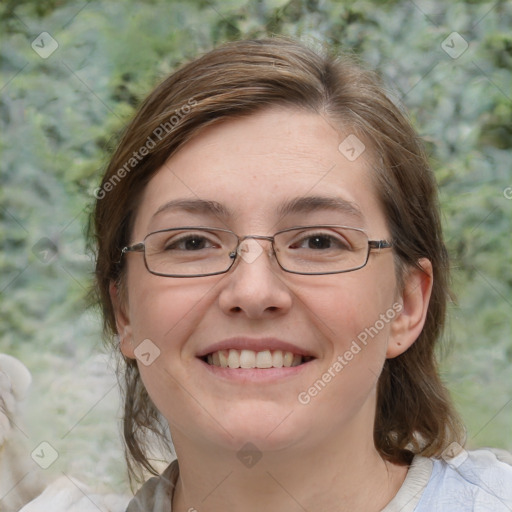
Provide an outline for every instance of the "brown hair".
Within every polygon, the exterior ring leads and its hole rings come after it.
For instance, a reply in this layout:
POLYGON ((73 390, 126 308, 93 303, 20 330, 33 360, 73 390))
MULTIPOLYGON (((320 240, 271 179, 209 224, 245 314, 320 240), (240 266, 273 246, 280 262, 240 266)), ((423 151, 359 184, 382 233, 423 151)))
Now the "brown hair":
MULTIPOLYGON (((415 453, 427 456, 440 456, 444 448, 452 441, 463 443, 460 423, 438 374, 434 347, 443 330, 448 296, 448 257, 442 237, 435 180, 418 136, 402 112, 386 95, 375 74, 366 70, 352 58, 318 54, 293 40, 278 38, 233 42, 216 49, 187 64, 163 81, 142 104, 126 130, 97 191, 93 223, 97 254, 96 265, 96 288, 103 311, 105 332, 111 339, 116 330, 114 313, 109 294, 109 284, 113 281, 122 286, 124 269, 119 261, 121 248, 130 242, 131 227, 142 191, 149 180, 168 158, 203 128, 228 117, 245 116, 269 106, 289 106, 323 114, 360 137, 370 145, 377 193, 382 205, 393 241, 399 280, 408 267, 417 266, 419 258, 429 258, 433 267, 433 290, 424 327, 416 342, 403 354, 386 362, 379 380, 374 436, 375 445, 383 457, 392 462, 409 462, 415 453)), ((148 457, 148 433, 154 433, 162 440, 166 436, 164 422, 146 392, 134 360, 122 358, 124 369, 124 432, 126 455, 131 481, 141 478, 143 469, 157 474, 148 457)))

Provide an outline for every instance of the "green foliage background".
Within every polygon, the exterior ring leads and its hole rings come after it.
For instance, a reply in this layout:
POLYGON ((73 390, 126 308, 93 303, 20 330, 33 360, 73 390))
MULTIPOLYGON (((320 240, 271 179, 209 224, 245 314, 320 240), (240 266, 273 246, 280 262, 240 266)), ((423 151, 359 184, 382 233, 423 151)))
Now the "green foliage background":
POLYGON ((381 73, 391 95, 405 104, 420 134, 424 137, 439 182, 447 241, 453 259, 454 287, 459 303, 452 304, 446 340, 440 351, 443 373, 467 425, 469 446, 489 445, 512 449, 512 314, 512 250, 511 239, 512 201, 505 196, 512 185, 512 2, 503 0, 447 2, 440 0, 352 1, 318 0, 192 0, 188 2, 117 0, 6 0, 0 6, 1 241, 1 305, 0 350, 21 358, 34 374, 34 388, 29 410, 30 446, 44 439, 54 444, 62 454, 60 470, 66 468, 95 484, 100 477, 108 488, 121 489, 125 484, 114 417, 119 415, 109 387, 100 388, 89 368, 103 364, 98 316, 84 307, 92 269, 91 257, 86 254, 83 232, 91 202, 115 135, 150 89, 176 66, 226 40, 280 34, 300 37, 312 44, 327 43, 342 51, 352 51, 381 73), (30 45, 45 30, 58 42, 58 50, 43 60, 30 45), (455 30, 470 46, 459 58, 453 60, 440 45, 455 30), (48 240, 56 247, 45 262, 40 259, 40 247, 52 248, 48 240))

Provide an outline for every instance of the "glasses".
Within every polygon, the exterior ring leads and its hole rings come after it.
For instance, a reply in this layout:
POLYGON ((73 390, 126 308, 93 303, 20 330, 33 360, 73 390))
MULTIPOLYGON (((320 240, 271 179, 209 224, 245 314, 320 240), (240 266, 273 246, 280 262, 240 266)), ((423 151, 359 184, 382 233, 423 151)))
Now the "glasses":
POLYGON ((282 270, 291 273, 305 275, 318 275, 344 273, 360 269, 366 266, 371 250, 391 248, 393 244, 385 240, 369 240, 367 235, 362 229, 335 225, 319 225, 294 227, 280 231, 271 236, 248 235, 240 237, 230 230, 205 227, 181 227, 156 231, 147 235, 142 242, 122 248, 121 257, 128 252, 143 252, 145 265, 148 271, 155 275, 167 277, 201 277, 227 273, 235 263, 238 257, 251 264, 264 250, 256 240, 271 241, 272 253, 282 270))

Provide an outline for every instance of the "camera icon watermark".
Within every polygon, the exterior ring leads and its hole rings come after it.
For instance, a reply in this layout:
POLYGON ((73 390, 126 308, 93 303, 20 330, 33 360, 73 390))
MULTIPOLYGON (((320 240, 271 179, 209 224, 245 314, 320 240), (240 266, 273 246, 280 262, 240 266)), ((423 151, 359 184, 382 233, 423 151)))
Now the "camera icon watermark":
POLYGON ((350 134, 339 144, 338 149, 350 162, 354 161, 364 152, 366 148, 364 143, 354 134, 350 134))
POLYGON ((42 32, 32 41, 31 46, 32 48, 41 58, 46 59, 48 58, 58 49, 59 45, 57 41, 47 32, 42 32))
POLYGON ((136 348, 134 351, 136 358, 145 366, 149 366, 159 357, 161 352, 157 345, 149 339, 144 339, 136 348))
POLYGON ((237 453, 237 457, 247 468, 251 468, 255 466, 259 461, 262 457, 262 453, 253 443, 247 442, 237 453))
POLYGON ((467 41, 457 32, 452 32, 441 44, 441 48, 453 59, 457 59, 468 49, 469 45, 467 41))
POLYGON ((43 440, 31 453, 31 458, 43 469, 48 469, 59 457, 59 452, 49 443, 43 440))

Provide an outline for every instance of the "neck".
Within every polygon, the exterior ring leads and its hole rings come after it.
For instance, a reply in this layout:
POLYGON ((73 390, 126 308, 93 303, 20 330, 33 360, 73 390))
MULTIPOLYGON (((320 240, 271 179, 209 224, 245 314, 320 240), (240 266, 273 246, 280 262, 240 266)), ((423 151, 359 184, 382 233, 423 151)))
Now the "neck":
POLYGON ((321 510, 327 512, 357 511, 378 512, 394 497, 406 477, 407 467, 391 464, 382 459, 374 446, 372 437, 362 437, 360 431, 353 436, 345 437, 338 434, 333 438, 324 438, 322 444, 312 447, 295 447, 284 450, 264 451, 259 461, 247 459, 246 466, 238 459, 236 451, 207 452, 203 446, 196 450, 190 444, 184 454, 180 436, 174 441, 180 464, 180 474, 173 501, 173 512, 190 512, 197 509, 203 512, 217 512, 229 510, 243 510, 247 512, 266 510, 321 510))

